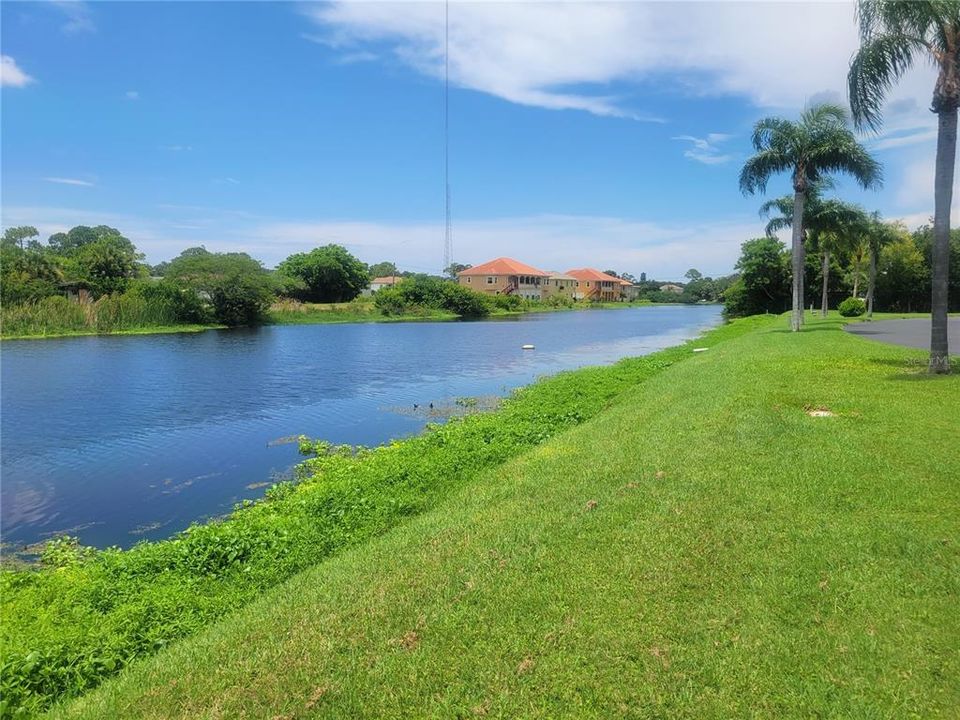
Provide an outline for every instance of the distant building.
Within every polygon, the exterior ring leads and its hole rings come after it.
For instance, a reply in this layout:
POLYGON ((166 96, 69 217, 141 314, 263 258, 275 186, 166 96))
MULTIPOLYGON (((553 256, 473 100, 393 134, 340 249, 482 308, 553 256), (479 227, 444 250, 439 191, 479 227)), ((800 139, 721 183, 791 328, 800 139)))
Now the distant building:
POLYGON ((574 298, 577 282, 576 278, 570 275, 556 272, 550 272, 547 278, 543 281, 542 290, 542 298, 545 299, 552 296, 562 296, 574 298))
POLYGON ((622 286, 621 290, 624 300, 631 302, 638 299, 642 288, 636 284, 628 284, 622 286))
POLYGON ((596 301, 621 301, 623 297, 623 287, 631 285, 628 281, 606 274, 593 268, 584 268, 580 269, 568 270, 566 274, 575 278, 577 283, 574 293, 575 299, 584 299, 596 301))
POLYGON ((641 272, 640 277, 640 282, 646 282, 647 279, 646 274, 645 272, 641 272))
POLYGON ((684 289, 682 286, 668 283, 660 286, 659 289, 662 292, 667 292, 679 295, 683 293, 684 289))
POLYGON ((384 276, 371 279, 369 286, 360 294, 365 296, 369 296, 381 289, 385 287, 392 286, 400 282, 404 279, 402 276, 384 276))
POLYGON ((549 273, 507 257, 501 257, 462 271, 457 274, 459 284, 479 292, 494 295, 517 295, 526 299, 539 300, 543 298, 544 281, 549 277, 549 273))

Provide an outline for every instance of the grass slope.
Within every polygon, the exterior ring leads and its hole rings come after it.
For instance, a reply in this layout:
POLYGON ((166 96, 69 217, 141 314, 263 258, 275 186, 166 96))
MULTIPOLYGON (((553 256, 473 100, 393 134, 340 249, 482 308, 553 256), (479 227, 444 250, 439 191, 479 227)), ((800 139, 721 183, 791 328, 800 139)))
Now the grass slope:
POLYGON ((621 397, 607 412, 485 473, 447 498, 441 505, 382 536, 303 572, 215 627, 130 669, 98 690, 52 712, 57 718, 556 717, 952 717, 960 703, 960 419, 960 377, 926 378, 922 353, 872 343, 842 332, 838 321, 812 321, 802 334, 789 334, 780 320, 672 366, 621 397), (836 417, 810 417, 810 408, 829 408, 836 417))

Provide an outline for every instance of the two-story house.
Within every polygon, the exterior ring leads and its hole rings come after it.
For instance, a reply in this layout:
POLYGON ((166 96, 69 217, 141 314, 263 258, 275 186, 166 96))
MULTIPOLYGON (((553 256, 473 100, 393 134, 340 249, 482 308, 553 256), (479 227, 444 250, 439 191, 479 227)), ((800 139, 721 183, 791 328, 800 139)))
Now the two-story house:
POLYGON ((467 269, 458 273, 458 283, 479 292, 495 295, 516 295, 528 299, 539 300, 543 298, 543 289, 548 273, 508 257, 502 257, 467 269))

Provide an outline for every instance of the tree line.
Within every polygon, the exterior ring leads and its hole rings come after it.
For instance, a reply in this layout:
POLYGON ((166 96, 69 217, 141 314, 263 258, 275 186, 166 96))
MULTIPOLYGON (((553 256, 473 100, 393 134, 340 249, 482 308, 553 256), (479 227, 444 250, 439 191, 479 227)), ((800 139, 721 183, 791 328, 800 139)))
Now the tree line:
MULTIPOLYGON (((928 224, 912 232, 899 222, 883 222, 872 217, 872 226, 863 234, 844 247, 833 246, 827 253, 807 253, 804 259, 803 306, 825 312, 825 308, 838 307, 846 298, 861 299, 864 313, 871 316, 874 310, 896 312, 930 312, 932 293, 933 228, 928 224), (824 305, 824 290, 828 300, 824 305)), ((790 250, 777 237, 769 235, 744 242, 736 268, 737 278, 724 293, 725 312, 730 318, 766 313, 781 313, 791 309, 792 273, 790 250)), ((950 237, 949 312, 960 312, 960 230, 953 229, 950 237)))
POLYGON ((35 227, 22 226, 5 229, 0 246, 0 300, 4 307, 5 332, 10 323, 31 313, 74 312, 65 303, 67 296, 87 307, 92 318, 105 308, 126 308, 129 315, 135 307, 154 324, 215 323, 232 326, 255 324, 264 320, 271 303, 279 296, 307 302, 343 302, 355 299, 368 284, 372 275, 385 269, 383 265, 369 267, 339 245, 329 245, 290 255, 273 271, 246 253, 212 252, 202 247, 187 248, 174 259, 150 267, 134 244, 117 229, 104 225, 94 227, 80 226, 50 236, 44 243, 35 227))

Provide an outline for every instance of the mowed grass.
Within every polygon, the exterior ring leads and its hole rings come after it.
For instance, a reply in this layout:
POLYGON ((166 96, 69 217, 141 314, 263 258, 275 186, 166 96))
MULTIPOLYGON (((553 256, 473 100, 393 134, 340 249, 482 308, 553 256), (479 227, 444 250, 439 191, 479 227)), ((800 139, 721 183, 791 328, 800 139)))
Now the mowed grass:
POLYGON ((563 717, 609 718, 850 717, 860 718, 957 717, 960 690, 960 376, 926 378, 923 353, 890 347, 845 334, 837 320, 812 320, 801 334, 786 333, 783 319, 773 319, 758 330, 675 364, 623 396, 597 417, 486 473, 426 513, 382 536, 305 571, 212 628, 155 656, 52 714, 58 718, 563 717), (834 417, 810 417, 813 409, 830 410, 834 417))

